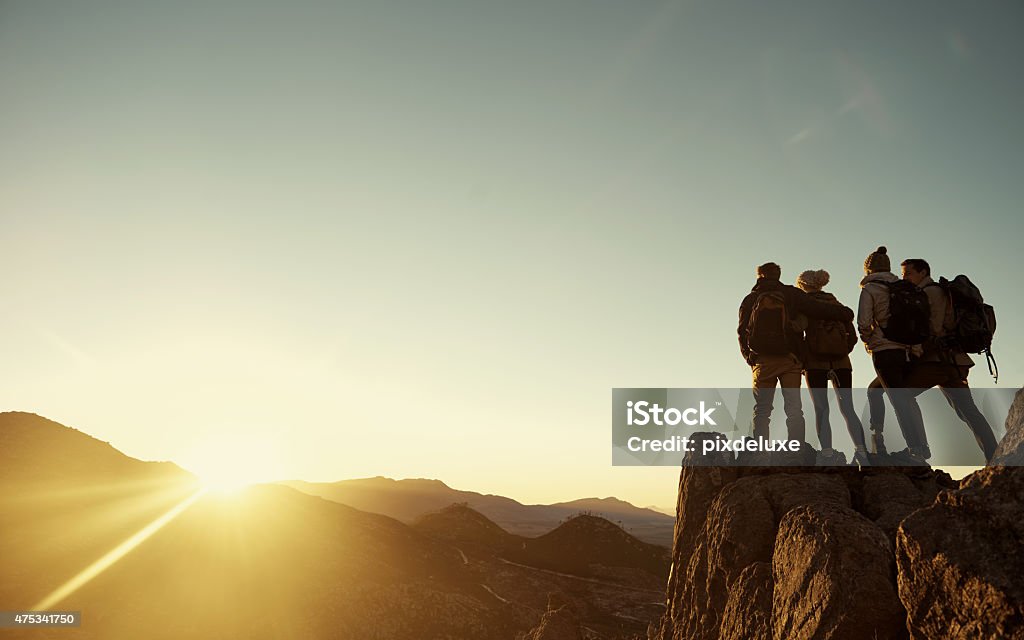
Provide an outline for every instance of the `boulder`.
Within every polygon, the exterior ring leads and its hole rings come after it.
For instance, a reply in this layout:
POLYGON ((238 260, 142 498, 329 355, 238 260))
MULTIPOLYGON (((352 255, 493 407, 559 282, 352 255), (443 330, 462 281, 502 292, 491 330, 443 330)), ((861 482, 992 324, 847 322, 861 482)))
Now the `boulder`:
POLYGON ((908 614, 908 627, 913 638, 1024 638, 1024 467, 988 467, 966 478, 958 490, 940 493, 933 505, 909 515, 901 524, 897 538, 897 560, 899 571, 899 594, 908 614))
POLYGON ((905 637, 905 615, 898 596, 894 578, 894 561, 892 547, 886 534, 864 516, 843 505, 820 502, 797 507, 787 512, 780 523, 772 564, 774 583, 772 624, 774 637, 796 640, 826 638, 833 640, 876 638, 881 640, 905 637))
POLYGON ((935 493, 923 491, 906 475, 897 473, 879 473, 865 476, 862 485, 862 514, 876 523, 890 538, 894 542, 899 523, 912 512, 928 505, 934 500, 935 493))

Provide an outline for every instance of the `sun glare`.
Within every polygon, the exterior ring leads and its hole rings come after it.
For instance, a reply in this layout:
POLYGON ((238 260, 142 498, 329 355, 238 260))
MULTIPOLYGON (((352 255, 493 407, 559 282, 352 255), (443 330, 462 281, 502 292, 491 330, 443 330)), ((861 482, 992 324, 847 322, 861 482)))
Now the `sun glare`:
POLYGON ((205 476, 201 478, 201 486, 209 492, 219 494, 233 494, 254 483, 239 478, 221 477, 207 477, 205 476))
POLYGON ((212 493, 223 494, 233 494, 252 484, 268 481, 277 471, 277 455, 271 443, 263 441, 257 437, 222 434, 217 434, 197 443, 182 464, 198 477, 203 488, 212 493))

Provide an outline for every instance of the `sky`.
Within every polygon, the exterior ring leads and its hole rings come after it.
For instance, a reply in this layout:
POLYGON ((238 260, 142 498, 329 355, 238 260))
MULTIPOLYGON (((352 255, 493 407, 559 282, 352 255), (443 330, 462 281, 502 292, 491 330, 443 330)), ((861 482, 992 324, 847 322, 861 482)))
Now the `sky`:
MULTIPOLYGON (((641 505, 674 505, 678 469, 610 466, 610 394, 613 387, 742 387, 751 379, 735 343, 736 310, 762 261, 776 260, 790 283, 802 269, 827 268, 840 301, 855 303, 865 255, 883 243, 894 258, 925 257, 938 275, 970 274, 1001 318, 995 344, 1003 387, 1024 384, 1020 291, 1024 150, 1021 9, 1020 3, 572 0, 507 2, 450 0, 83 2, 0 1, 0 224, 2 243, 0 409, 32 411, 84 431, 139 459, 170 460, 204 475, 226 467, 253 479, 333 480, 371 476, 440 478, 453 486, 539 503, 611 494, 641 505)), ((853 380, 862 387, 873 377, 867 356, 858 347, 853 380)), ((971 384, 993 385, 980 366, 971 384)))

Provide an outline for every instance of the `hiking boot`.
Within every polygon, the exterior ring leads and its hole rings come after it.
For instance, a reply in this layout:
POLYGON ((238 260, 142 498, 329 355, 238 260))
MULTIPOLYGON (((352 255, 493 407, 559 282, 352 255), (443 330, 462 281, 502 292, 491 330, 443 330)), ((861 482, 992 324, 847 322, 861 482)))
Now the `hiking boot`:
POLYGON ((864 448, 858 448, 855 452, 852 459, 852 464, 861 467, 872 466, 867 450, 864 448))
POLYGON ((889 455, 890 463, 894 466, 929 466, 925 459, 918 451, 908 448, 896 452, 889 455))
POLYGON ((878 430, 872 429, 871 442, 871 452, 880 455, 885 455, 888 453, 884 442, 883 432, 879 428, 878 430))
POLYGON ((824 449, 817 453, 816 466, 846 466, 847 463, 845 455, 843 452, 832 449, 824 449))

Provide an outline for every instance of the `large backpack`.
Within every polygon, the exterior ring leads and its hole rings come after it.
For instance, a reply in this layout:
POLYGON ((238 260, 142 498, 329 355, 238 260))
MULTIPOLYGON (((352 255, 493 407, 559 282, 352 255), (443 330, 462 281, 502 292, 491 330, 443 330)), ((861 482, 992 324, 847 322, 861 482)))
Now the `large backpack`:
POLYGON ((747 339, 748 345, 753 352, 762 355, 785 355, 791 352, 787 337, 789 322, 784 293, 780 290, 761 291, 755 299, 747 327, 747 339))
POLYGON ((889 310, 890 316, 886 327, 882 328, 883 335, 889 340, 906 345, 920 345, 931 336, 930 323, 930 306, 926 293, 911 282, 904 280, 898 280, 893 282, 883 282, 889 289, 889 310))
MULTIPOLYGON (((823 357, 827 359, 843 358, 852 351, 856 341, 852 340, 848 328, 848 323, 831 320, 810 320, 807 327, 805 340, 808 351, 814 355, 823 357)), ((816 301, 842 306, 840 302, 830 295, 814 295, 816 301)))
POLYGON ((994 308, 990 305, 984 303, 984 299, 980 291, 966 275, 958 275, 951 281, 941 277, 939 283, 948 295, 953 309, 954 326, 949 336, 956 347, 967 353, 985 354, 991 375, 998 381, 998 368, 991 350, 996 324, 994 308))

